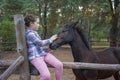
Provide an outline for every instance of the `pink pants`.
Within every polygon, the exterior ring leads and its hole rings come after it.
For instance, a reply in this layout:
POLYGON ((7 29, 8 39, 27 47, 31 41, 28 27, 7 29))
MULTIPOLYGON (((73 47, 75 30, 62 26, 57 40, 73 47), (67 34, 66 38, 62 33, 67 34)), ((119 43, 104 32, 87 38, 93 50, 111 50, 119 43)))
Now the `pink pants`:
POLYGON ((47 63, 51 65, 55 68, 55 72, 56 80, 62 80, 63 66, 62 62, 57 59, 56 57, 49 53, 47 55, 35 58, 30 61, 36 68, 39 72, 41 77, 40 76, 40 80, 50 80, 50 73, 46 64, 47 63))

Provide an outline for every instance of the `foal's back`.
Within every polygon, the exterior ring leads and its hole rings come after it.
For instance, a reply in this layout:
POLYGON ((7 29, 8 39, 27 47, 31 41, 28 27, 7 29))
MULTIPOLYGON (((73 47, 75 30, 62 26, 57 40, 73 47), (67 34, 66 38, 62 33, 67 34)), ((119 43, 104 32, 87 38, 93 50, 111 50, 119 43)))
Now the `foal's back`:
POLYGON ((96 52, 96 54, 99 59, 100 63, 109 64, 120 64, 120 48, 116 48, 112 47, 107 49, 106 49, 102 51, 96 52))
MULTIPOLYGON (((106 64, 120 64, 120 48, 110 48, 106 49, 102 51, 96 52, 96 54, 99 59, 99 63, 106 64)), ((120 71, 116 72, 118 71, 106 70, 98 70, 98 77, 97 78, 101 79, 99 78, 103 79, 101 78, 106 78, 116 74, 116 73, 120 74, 118 72, 120 71)))

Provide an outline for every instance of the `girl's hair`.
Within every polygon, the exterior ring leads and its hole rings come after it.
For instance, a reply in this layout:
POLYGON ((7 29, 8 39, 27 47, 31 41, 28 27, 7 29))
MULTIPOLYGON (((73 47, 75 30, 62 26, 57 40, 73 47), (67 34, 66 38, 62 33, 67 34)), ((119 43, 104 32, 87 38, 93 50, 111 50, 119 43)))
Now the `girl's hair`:
POLYGON ((24 17, 25 25, 25 26, 29 27, 30 26, 30 22, 34 23, 38 17, 32 14, 28 14, 24 17))

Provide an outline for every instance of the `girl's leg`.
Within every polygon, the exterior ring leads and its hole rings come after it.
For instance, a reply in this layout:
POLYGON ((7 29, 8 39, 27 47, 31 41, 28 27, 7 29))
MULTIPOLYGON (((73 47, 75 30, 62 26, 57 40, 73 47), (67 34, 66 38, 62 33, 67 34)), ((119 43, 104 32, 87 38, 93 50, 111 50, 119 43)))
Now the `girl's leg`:
POLYGON ((63 66, 62 62, 57 59, 56 57, 49 53, 44 57, 46 62, 54 67, 55 67, 55 72, 56 80, 62 80, 63 66))
POLYGON ((50 80, 50 73, 46 64, 44 61, 45 60, 41 57, 37 57, 39 58, 36 58, 30 61, 36 68, 38 70, 40 74, 40 80, 50 80))

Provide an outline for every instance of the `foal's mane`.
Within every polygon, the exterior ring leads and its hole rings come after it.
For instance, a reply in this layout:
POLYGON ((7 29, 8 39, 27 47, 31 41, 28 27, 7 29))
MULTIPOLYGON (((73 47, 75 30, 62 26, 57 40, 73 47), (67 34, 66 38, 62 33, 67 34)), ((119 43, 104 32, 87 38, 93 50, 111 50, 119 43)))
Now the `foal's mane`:
POLYGON ((77 26, 76 29, 83 42, 85 44, 88 49, 90 49, 91 48, 89 44, 89 42, 86 35, 85 36, 85 32, 77 26))

